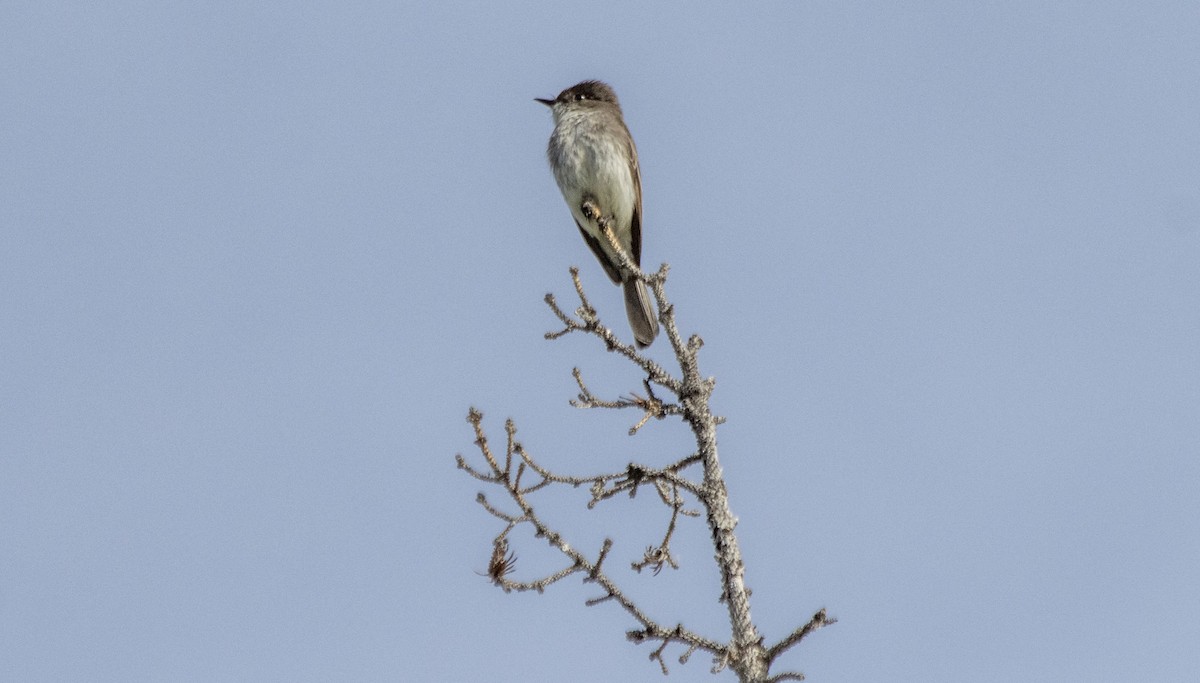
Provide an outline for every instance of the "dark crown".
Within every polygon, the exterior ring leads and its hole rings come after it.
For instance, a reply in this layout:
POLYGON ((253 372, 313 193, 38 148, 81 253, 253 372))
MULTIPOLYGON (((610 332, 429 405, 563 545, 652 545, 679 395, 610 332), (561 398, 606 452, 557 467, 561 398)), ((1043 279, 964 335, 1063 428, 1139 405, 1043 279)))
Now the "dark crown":
POLYGON ((561 92, 556 99, 561 102, 578 101, 590 101, 607 102, 619 106, 618 100, 614 90, 608 85, 600 81, 591 80, 581 82, 561 92))

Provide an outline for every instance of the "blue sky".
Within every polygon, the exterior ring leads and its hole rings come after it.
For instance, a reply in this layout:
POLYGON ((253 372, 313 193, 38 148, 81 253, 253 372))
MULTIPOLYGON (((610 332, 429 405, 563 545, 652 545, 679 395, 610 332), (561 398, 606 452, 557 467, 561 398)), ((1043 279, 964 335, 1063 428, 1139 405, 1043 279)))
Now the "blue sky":
MULTIPOLYGON (((689 3, 328 3, 9 3, 0 8, 0 362, 0 678, 7 680, 650 680, 661 674, 622 634, 635 625, 613 606, 584 607, 594 588, 570 580, 543 595, 505 595, 480 578, 497 526, 472 502, 480 486, 454 469, 454 453, 473 456, 466 409, 478 405, 494 438, 512 416, 526 447, 556 469, 581 474, 670 461, 690 451, 687 432, 664 421, 629 439, 630 417, 571 409, 574 365, 611 397, 640 387, 640 377, 584 339, 542 340, 555 322, 540 299, 548 290, 569 298, 568 266, 578 264, 601 315, 625 334, 621 300, 579 237, 543 159, 551 116, 535 101, 587 77, 614 84, 640 150, 645 201, 644 263, 671 263, 669 287, 683 332, 703 335, 702 372, 716 377, 721 449, 760 629, 773 642, 823 606, 840 619, 787 657, 813 681, 1193 680, 1200 659, 1200 285, 1200 11, 1192 2, 796 3, 701 8, 689 3)), ((705 529, 693 522, 675 542, 684 568, 655 577, 619 575, 657 618, 724 638, 705 529)), ((544 503, 583 549, 613 536, 615 565, 637 559, 666 521, 646 496, 594 513, 565 491, 544 503)), ((557 569, 556 558, 525 539, 517 577, 557 569)), ((714 680, 701 656, 668 680, 714 680)))

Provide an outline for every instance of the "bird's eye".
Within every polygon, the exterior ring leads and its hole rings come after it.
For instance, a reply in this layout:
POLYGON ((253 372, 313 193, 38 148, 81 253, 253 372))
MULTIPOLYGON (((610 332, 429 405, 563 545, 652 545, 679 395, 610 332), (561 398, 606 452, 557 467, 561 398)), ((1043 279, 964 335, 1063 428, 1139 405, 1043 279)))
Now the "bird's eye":
POLYGON ((582 93, 578 93, 574 96, 577 101, 581 101, 587 99, 587 98, 586 94, 582 93))

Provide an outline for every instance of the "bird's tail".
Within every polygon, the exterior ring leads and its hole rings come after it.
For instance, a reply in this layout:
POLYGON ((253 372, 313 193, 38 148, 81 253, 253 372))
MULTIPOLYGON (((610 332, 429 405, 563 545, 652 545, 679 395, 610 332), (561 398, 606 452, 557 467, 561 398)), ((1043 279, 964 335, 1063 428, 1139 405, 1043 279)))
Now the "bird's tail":
POLYGON ((630 324, 638 347, 643 348, 649 346, 655 338, 659 330, 659 324, 650 300, 650 296, 645 283, 631 277, 622 282, 627 315, 630 324))

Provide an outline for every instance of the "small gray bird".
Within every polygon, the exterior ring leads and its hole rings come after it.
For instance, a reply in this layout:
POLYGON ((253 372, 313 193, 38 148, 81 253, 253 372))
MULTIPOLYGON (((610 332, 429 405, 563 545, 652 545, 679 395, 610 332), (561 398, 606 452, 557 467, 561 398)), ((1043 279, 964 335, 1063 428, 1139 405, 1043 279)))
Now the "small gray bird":
POLYGON ((640 268, 642 199, 639 166, 634 142, 625 124, 615 92, 607 84, 597 81, 584 81, 564 90, 554 99, 535 99, 551 108, 555 126, 548 145, 548 159, 558 185, 583 237, 613 282, 622 285, 628 319, 639 347, 650 346, 658 332, 658 322, 645 284, 619 266, 620 260, 599 227, 600 219, 607 219, 618 242, 634 264, 640 268))

